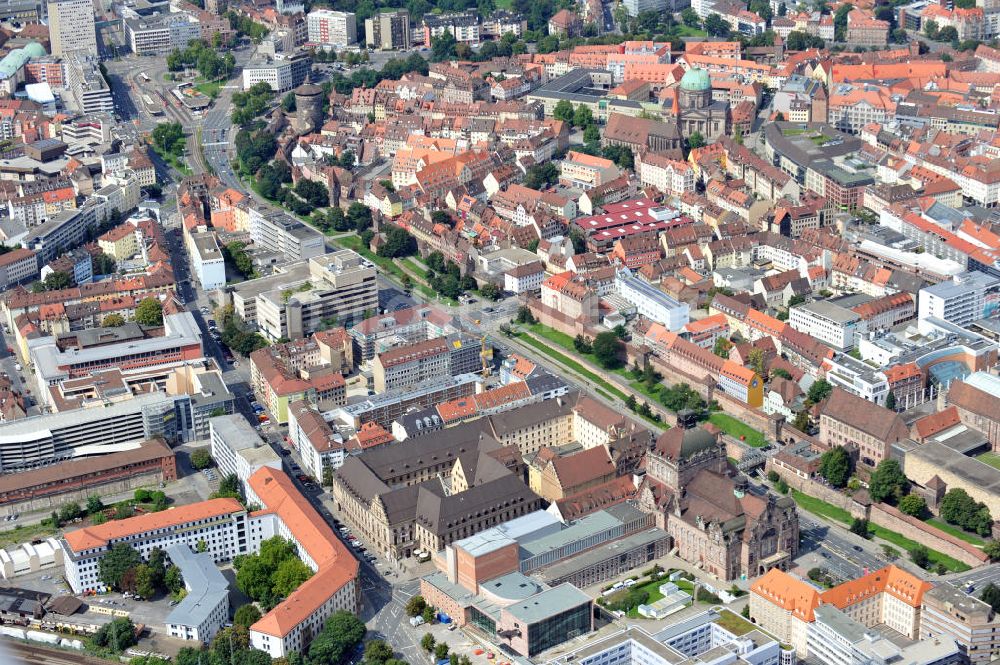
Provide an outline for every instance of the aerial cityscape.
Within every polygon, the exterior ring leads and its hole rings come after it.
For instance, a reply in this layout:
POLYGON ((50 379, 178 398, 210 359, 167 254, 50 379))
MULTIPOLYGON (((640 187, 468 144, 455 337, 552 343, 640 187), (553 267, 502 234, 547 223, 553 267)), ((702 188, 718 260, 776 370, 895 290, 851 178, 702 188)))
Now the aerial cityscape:
POLYGON ((0 665, 989 665, 1000 652, 1000 1, 976 0, 0 0, 0 665))

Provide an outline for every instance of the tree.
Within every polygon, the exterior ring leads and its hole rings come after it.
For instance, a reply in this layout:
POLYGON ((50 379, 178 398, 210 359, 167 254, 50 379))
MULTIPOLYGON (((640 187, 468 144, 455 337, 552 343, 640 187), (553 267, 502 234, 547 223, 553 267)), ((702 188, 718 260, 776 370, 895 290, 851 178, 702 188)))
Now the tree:
POLYGON ((631 393, 627 395, 625 402, 625 406, 630 410, 634 412, 636 409, 636 397, 631 393))
POLYGON ((190 454, 190 460, 191 466, 197 470, 200 470, 208 468, 212 466, 214 461, 208 448, 203 447, 195 450, 190 454))
POLYGON ((104 505, 100 497, 95 495, 93 495, 88 497, 86 505, 86 511, 89 516, 100 512, 104 509, 104 505))
POLYGON ((165 570, 163 585, 171 593, 177 593, 184 585, 182 575, 179 568, 172 565, 165 570))
POLYGON ((1000 588, 995 583, 991 582, 985 587, 984 586, 979 598, 991 606, 995 612, 1000 612, 1000 588))
POLYGON ((894 412, 896 408, 896 400, 894 392, 890 390, 887 396, 885 404, 885 408, 894 412))
POLYGON ((162 304, 157 298, 151 297, 142 300, 137 306, 135 312, 135 321, 141 325, 150 326, 161 326, 163 323, 163 317, 162 304))
POLYGON ((802 432, 808 432, 811 424, 808 412, 805 409, 797 413, 792 426, 802 432))
POLYGON ((60 522, 64 523, 69 522, 78 518, 82 515, 82 511, 79 505, 74 502, 69 502, 71 503, 64 504, 60 510, 59 515, 60 522))
POLYGON ((296 110, 296 103, 295 96, 293 92, 288 92, 282 99, 281 106, 283 110, 287 113, 294 113, 296 110))
POLYGON ((771 370, 771 378, 783 378, 787 380, 791 380, 792 376, 786 369, 782 368, 775 368, 771 370))
POLYGON ((930 563, 929 552, 927 547, 921 544, 917 544, 910 552, 911 561, 918 566, 926 569, 930 563))
POLYGON ((596 124, 591 124, 586 127, 583 137, 585 144, 598 146, 601 137, 600 131, 596 124))
POLYGON ((802 31, 791 31, 787 37, 785 45, 787 50, 792 51, 800 51, 815 48, 822 49, 825 45, 824 40, 817 35, 813 35, 802 31))
POLYGON ((260 619, 262 615, 259 609, 254 605, 249 603, 239 607, 234 614, 233 620, 233 624, 248 627, 260 619))
POLYGON ((523 185, 531 189, 541 190, 557 182, 559 177, 559 172, 555 164, 550 161, 544 163, 531 166, 526 173, 523 181, 523 185))
POLYGON ((581 128, 588 127, 594 122, 592 110, 587 106, 581 104, 574 110, 573 121, 574 126, 581 128))
POLYGON ((849 454, 843 446, 838 446, 823 453, 820 460, 819 472, 833 487, 842 488, 846 486, 852 472, 853 463, 849 454))
POLYGON ((701 20, 697 13, 691 8, 689 7, 681 12, 681 18, 684 25, 694 28, 699 28, 701 24, 701 20))
POLYGON ((917 494, 910 493, 899 500, 898 507, 900 511, 907 515, 920 518, 926 512, 927 508, 925 499, 917 494))
POLYGON ((931 39, 937 40, 938 35, 938 24, 934 19, 929 19, 923 22, 924 34, 931 39))
POLYGON ((706 145, 706 141, 703 135, 699 132, 695 130, 688 138, 688 145, 690 149, 695 149, 700 148, 706 145))
POLYGON ((356 165, 356 157, 354 152, 350 150, 346 150, 342 152, 339 161, 339 165, 346 170, 352 170, 356 165))
POLYGON ((828 397, 832 391, 833 387, 831 384, 824 379, 817 379, 810 387, 807 393, 807 402, 810 404, 816 404, 822 401, 828 397))
POLYGON ((728 359, 729 355, 729 351, 732 346, 732 342, 726 338, 721 336, 716 338, 713 348, 713 353, 717 356, 724 359, 728 359))
POLYGON ((384 243, 378 247, 377 256, 388 258, 400 258, 414 255, 417 251, 417 244, 415 239, 403 228, 396 226, 390 226, 386 232, 386 238, 384 243))
POLYGON ((364 654, 364 661, 365 665, 385 665, 386 662, 394 657, 394 652, 391 646, 382 640, 371 640, 365 645, 364 654))
POLYGON ((867 539, 870 537, 869 528, 869 523, 867 519, 860 518, 856 518, 851 522, 850 531, 855 534, 867 539))
POLYGON ((281 598, 286 597, 312 576, 312 570, 298 558, 290 558, 281 562, 272 576, 272 593, 275 598, 281 598))
POLYGON ((405 608, 407 615, 411 617, 415 617, 421 614, 426 606, 426 602, 421 595, 413 595, 408 601, 405 608))
POLYGON ((99 560, 99 579, 110 588, 119 589, 125 573, 142 563, 141 555, 130 545, 126 543, 117 543, 99 560))
POLYGON ((849 3, 845 3, 838 8, 834 16, 835 40, 839 42, 846 42, 847 20, 847 15, 855 8, 849 3))
POLYGON ((704 28, 709 35, 724 37, 728 36, 731 30, 731 25, 717 13, 711 13, 704 21, 704 28))
POLYGON ((455 37, 450 31, 446 31, 440 35, 431 39, 431 56, 432 60, 438 62, 446 60, 454 56, 457 44, 455 37))
POLYGON ((766 375, 764 352, 761 348, 752 348, 748 354, 747 359, 747 363, 752 370, 760 377, 765 377, 766 375))
POLYGON ((960 526, 964 529, 986 537, 991 533, 992 518, 986 505, 975 501, 963 488, 952 488, 946 493, 941 502, 940 509, 940 516, 948 522, 960 526))
POLYGON ((503 290, 498 286, 491 283, 486 283, 479 290, 480 294, 485 298, 489 300, 496 301, 502 296, 503 290))
POLYGON ((68 273, 60 271, 55 271, 46 276, 45 280, 43 282, 45 290, 50 291, 60 290, 68 288, 72 285, 73 281, 71 276, 68 273))
POLYGON ((622 343, 620 339, 612 332, 603 332, 594 337, 592 344, 593 352, 599 363, 605 368, 611 369, 621 365, 621 360, 619 356, 622 343))
POLYGON ((434 637, 430 632, 425 633, 421 640, 421 646, 425 651, 429 652, 433 652, 436 642, 434 637))
POLYGON ((439 661, 447 658, 449 654, 450 649, 447 643, 442 642, 435 645, 434 652, 435 658, 439 661))
POLYGON ((110 649, 115 652, 119 653, 136 644, 135 627, 130 619, 118 617, 101 627, 91 639, 94 645, 100 648, 110 649))
POLYGON ((429 624, 433 623, 435 616, 435 612, 433 606, 427 605, 424 609, 421 615, 425 622, 425 623, 429 624))
POLYGON ((994 540, 990 540, 983 546, 983 552, 989 557, 991 561, 995 561, 1000 560, 1000 541, 994 540))
POLYGON ((152 132, 151 136, 154 146, 158 152, 164 155, 179 155, 183 153, 185 140, 183 130, 183 126, 177 122, 158 124, 152 132))
POLYGON ((880 462, 871 476, 869 483, 869 493, 873 501, 877 502, 884 501, 894 504, 900 499, 908 486, 908 482, 897 460, 893 459, 887 459, 880 462))
POLYGON ((157 589, 157 581, 154 573, 150 566, 146 564, 140 564, 134 568, 135 580, 135 589, 139 596, 146 599, 153 597, 156 593, 157 589))
POLYGON ((553 109, 553 116, 555 119, 570 123, 572 123, 574 116, 574 108, 571 102, 565 99, 559 101, 553 109))
POLYGON ((536 321, 529 307, 525 305, 521 305, 518 309, 515 320, 517 323, 530 325, 535 323, 536 321))
POLYGON ((112 313, 105 316, 102 322, 102 327, 122 327, 126 322, 125 318, 121 315, 116 313, 112 313))

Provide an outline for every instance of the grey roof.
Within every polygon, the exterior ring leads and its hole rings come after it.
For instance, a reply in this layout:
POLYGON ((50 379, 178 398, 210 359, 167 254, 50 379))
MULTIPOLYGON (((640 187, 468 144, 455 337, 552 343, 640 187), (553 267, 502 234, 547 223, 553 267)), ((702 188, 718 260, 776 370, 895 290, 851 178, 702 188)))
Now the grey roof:
MULTIPOLYGON (((229 599, 228 581, 217 568, 211 555, 207 553, 196 554, 186 544, 174 544, 165 549, 172 563, 180 569, 188 593, 167 617, 164 623, 196 627, 202 624, 220 604, 225 603, 228 607, 229 599)), ((212 636, 200 636, 207 641, 212 636)))
POLYGON ((567 400, 551 399, 529 404, 514 410, 494 415, 489 418, 491 429, 497 438, 503 437, 533 424, 547 421, 562 415, 567 415, 571 412, 572 406, 567 400))
POLYGON ((643 548, 669 538, 669 534, 658 528, 652 528, 641 532, 632 534, 626 537, 600 546, 573 557, 561 560, 536 572, 542 579, 550 582, 565 579, 602 562, 622 556, 638 548, 643 548))
POLYGON ((978 488, 983 491, 995 494, 1000 493, 1000 471, 991 466, 972 458, 957 454, 949 447, 937 442, 928 442, 905 452, 907 457, 911 456, 920 458, 929 464, 947 471, 962 479, 964 485, 978 488))
POLYGON ((514 474, 509 474, 503 477, 470 488, 464 492, 448 495, 438 481, 430 481, 422 484, 417 497, 416 508, 417 519, 426 529, 435 534, 441 534, 454 527, 468 516, 483 512, 498 511, 501 507, 515 504, 538 503, 539 497, 532 491, 514 474))
POLYGON ((524 601, 516 603, 507 607, 507 611, 517 619, 525 622, 529 626, 543 620, 582 605, 591 604, 591 598, 573 585, 566 583, 542 592, 524 601))
POLYGON ((410 441, 384 446, 379 446, 366 451, 361 458, 363 462, 380 479, 389 478, 439 464, 442 459, 456 459, 467 452, 484 450, 489 451, 500 447, 496 440, 481 431, 482 427, 478 422, 460 424, 446 429, 432 437, 424 437, 410 441))

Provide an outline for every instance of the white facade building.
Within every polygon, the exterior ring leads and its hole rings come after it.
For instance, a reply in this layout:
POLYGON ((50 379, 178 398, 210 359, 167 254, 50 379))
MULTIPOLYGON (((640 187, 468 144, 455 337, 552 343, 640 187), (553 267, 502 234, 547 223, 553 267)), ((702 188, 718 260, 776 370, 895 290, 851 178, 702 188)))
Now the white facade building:
POLYGON ((97 46, 95 24, 95 10, 92 0, 51 0, 48 4, 48 24, 52 55, 61 57, 72 51, 79 51, 96 55, 98 50, 97 46))
POLYGON ((930 317, 940 319, 959 326, 965 326, 975 321, 997 315, 1000 310, 1000 280, 981 272, 967 272, 955 276, 951 282, 943 282, 920 289, 918 296, 918 320, 922 321, 930 317))
POLYGON ((191 233, 185 234, 192 266, 192 272, 203 289, 207 291, 220 289, 226 285, 225 263, 223 254, 213 233, 206 232, 204 233, 191 233))
POLYGON ((788 324, 796 330, 810 335, 822 342, 842 351, 848 351, 854 348, 859 334, 863 334, 866 328, 865 323, 858 314, 846 308, 823 301, 818 301, 793 307, 789 311, 788 324))
POLYGON ((343 47, 357 43, 357 22, 356 15, 350 12, 334 11, 326 9, 315 9, 307 15, 308 42, 321 46, 343 47))
POLYGON ((278 470, 282 468, 281 459, 259 435, 241 414, 214 417, 209 420, 209 434, 211 445, 211 454, 222 476, 234 475, 242 482, 246 482, 254 472, 266 466, 278 470))
POLYGON ((206 553, 197 554, 184 544, 176 544, 167 548, 166 552, 171 562, 180 569, 187 594, 170 613, 165 620, 169 635, 174 638, 205 643, 209 643, 228 621, 230 604, 228 582, 216 566, 211 556, 206 553))
POLYGON ((635 306, 638 313, 653 321, 663 324, 671 331, 678 331, 689 323, 689 305, 678 301, 649 283, 632 276, 631 271, 624 268, 617 273, 615 282, 618 293, 635 306))

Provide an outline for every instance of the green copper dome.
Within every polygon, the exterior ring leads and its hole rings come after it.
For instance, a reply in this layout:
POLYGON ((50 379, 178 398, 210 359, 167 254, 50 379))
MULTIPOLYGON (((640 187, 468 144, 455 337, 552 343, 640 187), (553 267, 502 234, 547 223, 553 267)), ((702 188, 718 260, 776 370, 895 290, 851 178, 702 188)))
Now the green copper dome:
POLYGON ((680 86, 682 90, 693 91, 711 90, 711 82, 709 74, 706 70, 698 68, 692 68, 684 74, 680 82, 680 86))
POLYGON ((25 53, 32 58, 41 57, 45 57, 47 53, 44 47, 39 42, 31 41, 24 48, 25 53))

